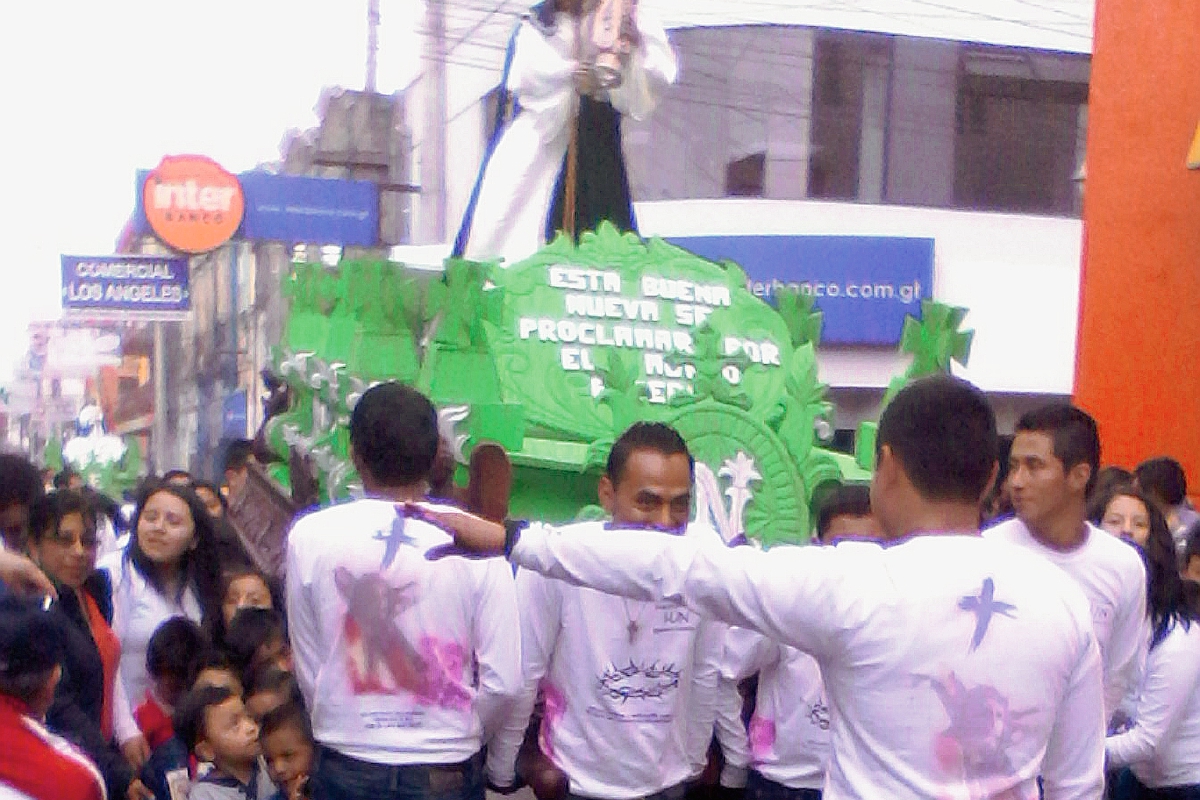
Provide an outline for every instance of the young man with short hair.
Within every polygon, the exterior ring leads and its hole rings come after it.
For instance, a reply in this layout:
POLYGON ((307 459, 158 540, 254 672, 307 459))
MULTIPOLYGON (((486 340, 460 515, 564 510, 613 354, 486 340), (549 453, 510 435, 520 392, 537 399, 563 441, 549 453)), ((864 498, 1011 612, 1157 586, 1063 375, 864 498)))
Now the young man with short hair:
POLYGON ((1099 469, 1100 443, 1095 421, 1082 410, 1061 403, 1030 411, 1019 419, 1011 452, 1008 484, 1017 517, 985 531, 985 537, 1002 540, 1030 550, 1057 565, 1075 580, 1089 600, 1094 627, 1104 666, 1106 722, 1128 694, 1137 689, 1149 638, 1146 608, 1146 577, 1144 564, 1134 548, 1086 522, 1086 502, 1099 469))
MULTIPOLYGON (((525 691, 498 746, 505 763, 513 764, 540 685, 545 693, 545 707, 539 743, 544 754, 568 777, 571 797, 628 800, 635 798, 683 798, 683 783, 697 776, 703 767, 713 730, 718 671, 723 629, 673 600, 631 600, 550 580, 527 569, 517 573, 525 691)), ((613 528, 644 528, 720 541, 716 533, 689 528, 694 464, 684 441, 674 429, 659 423, 637 423, 621 435, 612 448, 598 488, 599 499, 613 521, 581 523, 564 528, 564 535, 597 535, 624 539, 634 544, 646 534, 613 528)))
POLYGON ((459 546, 479 553, 503 549, 515 564, 559 579, 644 601, 663 597, 682 600, 696 611, 745 627, 812 654, 820 665, 829 698, 833 747, 825 784, 826 800, 854 798, 1037 798, 1039 773, 1047 800, 1096 800, 1103 790, 1103 737, 1101 664, 1085 596, 1064 572, 1019 547, 978 536, 979 505, 995 474, 996 434, 995 417, 981 391, 957 379, 937 377, 918 381, 901 391, 885 410, 878 431, 871 503, 887 543, 847 542, 835 546, 728 550, 689 539, 647 533, 638 539, 600 531, 561 535, 548 526, 502 527, 465 514, 429 509, 428 517, 456 531, 459 546))
POLYGON ((105 796, 104 780, 94 764, 77 748, 45 728, 44 717, 52 702, 61 676, 61 635, 52 615, 45 611, 43 604, 9 595, 0 597, 0 787, 10 788, 36 800, 102 800, 105 796))
POLYGON ((440 800, 484 800, 483 748, 501 726, 520 687, 519 623, 512 571, 502 562, 429 561, 426 552, 449 541, 448 535, 421 520, 404 517, 396 504, 424 499, 438 444, 437 416, 433 405, 414 388, 387 382, 365 391, 352 413, 350 425, 351 454, 368 497, 315 512, 296 522, 289 536, 286 556, 287 608, 295 674, 311 712, 318 751, 310 783, 316 800, 380 800, 400 785, 423 786, 440 800))
POLYGON ((1166 456, 1149 459, 1138 465, 1134 472, 1137 485, 1157 504, 1166 518, 1178 551, 1182 554, 1187 545, 1188 536, 1193 532, 1200 532, 1200 515, 1187 504, 1188 490, 1186 476, 1181 464, 1175 459, 1166 456))

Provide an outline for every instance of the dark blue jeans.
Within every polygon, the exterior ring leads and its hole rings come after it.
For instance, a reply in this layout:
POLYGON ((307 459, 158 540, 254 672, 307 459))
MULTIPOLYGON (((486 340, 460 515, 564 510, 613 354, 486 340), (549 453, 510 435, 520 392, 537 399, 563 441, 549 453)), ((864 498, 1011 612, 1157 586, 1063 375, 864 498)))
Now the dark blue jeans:
POLYGON ((1146 787, 1134 776, 1130 773, 1132 781, 1132 800, 1200 800, 1200 785, 1179 786, 1156 788, 1146 787))
POLYGON ((315 757, 310 785, 313 800, 485 800, 485 786, 483 773, 484 759, 481 753, 464 762, 444 765, 413 765, 391 766, 353 759, 329 748, 319 747, 315 757))
POLYGON ((749 772, 745 794, 745 800, 821 800, 822 792, 814 789, 800 788, 790 788, 767 778, 757 771, 753 769, 749 772))
MULTIPOLYGON (((686 794, 687 788, 686 784, 679 784, 639 799, 642 800, 683 800, 686 794)), ((582 796, 573 794, 567 794, 567 800, 591 800, 582 796)))

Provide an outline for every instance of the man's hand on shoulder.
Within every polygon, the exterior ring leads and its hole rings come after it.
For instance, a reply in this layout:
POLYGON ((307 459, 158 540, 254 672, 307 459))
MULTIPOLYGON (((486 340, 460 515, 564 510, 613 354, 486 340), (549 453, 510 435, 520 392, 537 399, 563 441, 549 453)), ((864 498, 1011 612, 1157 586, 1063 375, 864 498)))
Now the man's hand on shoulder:
POLYGON ((406 503, 398 510, 406 516, 422 520, 445 531, 453 537, 454 544, 431 549, 426 557, 433 559, 456 555, 476 558, 502 556, 506 554, 506 526, 462 511, 420 503, 406 503))

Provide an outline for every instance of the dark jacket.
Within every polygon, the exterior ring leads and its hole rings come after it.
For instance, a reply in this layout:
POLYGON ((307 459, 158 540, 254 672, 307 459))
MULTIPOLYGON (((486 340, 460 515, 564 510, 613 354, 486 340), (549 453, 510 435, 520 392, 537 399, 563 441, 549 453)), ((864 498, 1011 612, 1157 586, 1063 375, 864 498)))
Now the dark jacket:
MULTIPOLYGON (((123 798, 133 777, 131 769, 115 743, 105 739, 101 731, 104 685, 103 664, 88 624, 86 610, 75 592, 59 586, 59 598, 52 608, 58 619, 63 641, 63 674, 46 717, 48 727, 81 748, 96 764, 105 779, 109 798, 123 798)), ((111 623, 112 613, 112 592, 107 573, 100 571, 87 580, 83 590, 93 597, 105 619, 111 623)))

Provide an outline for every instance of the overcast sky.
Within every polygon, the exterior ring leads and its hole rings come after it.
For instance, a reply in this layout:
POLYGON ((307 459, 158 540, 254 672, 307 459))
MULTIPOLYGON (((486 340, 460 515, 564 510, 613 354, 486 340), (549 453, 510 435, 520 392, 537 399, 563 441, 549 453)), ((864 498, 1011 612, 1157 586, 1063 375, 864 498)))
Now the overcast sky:
MULTIPOLYGON (((14 0, 0 3, 0 88, 3 164, 0 174, 0 230, 5 248, 0 264, 0 382, 6 381, 27 343, 24 333, 29 320, 55 318, 60 312, 60 254, 109 254, 133 207, 135 170, 154 167, 165 153, 208 154, 235 172, 278 158, 278 147, 286 129, 316 125, 314 108, 324 85, 361 88, 365 73, 366 0, 207 0, 201 4, 179 0, 14 0)), ((415 72, 417 57, 413 34, 421 13, 419 0, 383 0, 379 89, 389 92, 405 85, 415 72)))

